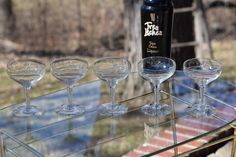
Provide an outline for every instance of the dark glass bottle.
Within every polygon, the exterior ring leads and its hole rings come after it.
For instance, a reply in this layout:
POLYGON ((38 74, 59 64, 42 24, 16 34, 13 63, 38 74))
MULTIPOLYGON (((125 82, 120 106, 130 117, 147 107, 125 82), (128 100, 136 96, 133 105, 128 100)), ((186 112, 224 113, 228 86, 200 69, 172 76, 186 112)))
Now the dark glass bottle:
POLYGON ((172 26, 173 20, 173 5, 172 0, 144 0, 143 6, 141 8, 141 21, 142 43, 142 57, 144 58, 152 56, 160 56, 169 57, 170 59, 171 43, 172 26))

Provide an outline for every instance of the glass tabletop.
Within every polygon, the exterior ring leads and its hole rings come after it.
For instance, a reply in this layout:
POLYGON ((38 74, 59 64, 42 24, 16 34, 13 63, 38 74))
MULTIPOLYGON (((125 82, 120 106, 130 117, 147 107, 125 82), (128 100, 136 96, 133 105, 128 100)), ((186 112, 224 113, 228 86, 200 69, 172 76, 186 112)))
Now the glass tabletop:
MULTIPOLYGON (((179 71, 174 77, 163 84, 161 89, 161 101, 166 104, 170 105, 174 112, 169 116, 159 118, 146 116, 139 110, 142 106, 153 101, 153 93, 148 82, 139 77, 137 73, 133 73, 125 80, 118 85, 116 93, 116 100, 129 107, 128 113, 122 116, 116 117, 108 117, 100 115, 97 111, 99 105, 109 102, 109 87, 103 82, 98 80, 89 82, 75 87, 73 99, 74 103, 84 106, 86 110, 85 114, 78 116, 65 116, 59 115, 55 112, 57 107, 67 101, 67 97, 66 90, 60 91, 36 98, 32 100, 32 104, 37 106, 45 110, 43 116, 31 118, 19 118, 13 116, 12 111, 18 104, 5 108, 0 111, 0 128, 12 135, 17 139, 46 157, 65 156, 73 157, 84 156, 108 157, 121 156, 129 157, 147 155, 151 153, 161 156, 170 156, 190 150, 200 146, 208 142, 208 141, 215 136, 211 133, 233 122, 236 117, 236 86, 222 80, 217 80, 210 85, 206 96, 208 104, 214 106, 217 110, 215 116, 197 118, 187 114, 185 110, 197 101, 198 95, 198 91, 196 85, 179 71), (178 152, 172 147, 182 143, 187 143, 182 146, 178 147, 178 152)), ((19 145, 13 144, 11 149, 16 150, 20 149, 19 145)))
POLYGON ((24 156, 37 157, 42 157, 45 155, 43 155, 31 147, 23 143, 11 135, 4 131, 0 131, 0 157, 20 157, 24 156), (17 149, 14 148, 17 146, 17 149))

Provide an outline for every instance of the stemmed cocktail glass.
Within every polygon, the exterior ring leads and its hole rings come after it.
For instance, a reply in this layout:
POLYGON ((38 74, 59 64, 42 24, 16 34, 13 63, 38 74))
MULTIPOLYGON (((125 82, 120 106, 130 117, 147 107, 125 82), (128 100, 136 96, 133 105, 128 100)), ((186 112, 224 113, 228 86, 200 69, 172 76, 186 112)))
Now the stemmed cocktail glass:
POLYGON ((45 64, 39 61, 30 59, 26 59, 22 60, 18 60, 12 61, 7 64, 7 70, 9 77, 23 86, 26 100, 26 105, 17 107, 13 112, 13 114, 17 116, 22 117, 38 116, 42 115, 42 111, 38 108, 37 107, 30 104, 30 100, 28 92, 34 84, 35 84, 40 80, 42 79, 45 73, 45 64))
POLYGON ((160 91, 159 93, 161 83, 168 79, 169 78, 174 74, 176 67, 176 66, 175 62, 171 59, 164 57, 149 57, 143 59, 138 62, 138 71, 140 76, 149 81, 152 85, 154 89, 155 98, 153 103, 145 105, 141 108, 141 111, 145 114, 151 116, 159 116, 164 115, 162 116, 169 115, 171 112, 171 108, 167 105, 160 104, 160 91))
POLYGON ((87 61, 80 59, 76 57, 70 57, 66 58, 60 58, 53 61, 52 61, 50 66, 51 68, 51 73, 59 80, 65 84, 66 84, 67 88, 68 98, 68 104, 65 104, 59 107, 58 106, 57 112, 64 115, 80 115, 84 113, 84 108, 81 106, 73 104, 72 99, 72 89, 74 84, 79 80, 83 78, 86 74, 88 70, 88 65, 87 61))
POLYGON ((109 85, 110 89, 110 91, 111 103, 101 105, 98 110, 99 110, 100 114, 108 116, 118 116, 126 113, 128 108, 126 105, 121 105, 115 102, 115 89, 118 83, 126 78, 129 74, 131 69, 131 65, 129 61, 127 59, 123 58, 112 58, 108 57, 106 58, 102 58, 98 60, 95 62, 93 67, 94 69, 94 71, 97 77, 104 81, 109 85))
POLYGON ((194 58, 185 61, 183 67, 185 75, 192 79, 196 82, 200 89, 200 99, 198 103, 193 105, 191 109, 189 110, 190 114, 194 115, 195 116, 210 116, 214 114, 215 110, 215 108, 207 104, 206 103, 204 95, 206 91, 206 88, 207 84, 208 84, 216 79, 220 76, 222 69, 221 64, 214 60, 208 59, 200 59, 194 58))

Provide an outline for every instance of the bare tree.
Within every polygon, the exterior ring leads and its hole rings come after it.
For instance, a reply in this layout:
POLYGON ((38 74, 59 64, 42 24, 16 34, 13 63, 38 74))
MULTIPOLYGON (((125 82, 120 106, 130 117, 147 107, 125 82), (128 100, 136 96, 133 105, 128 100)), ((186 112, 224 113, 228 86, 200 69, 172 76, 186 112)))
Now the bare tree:
MULTIPOLYGON (((137 70, 137 61, 142 58, 141 57, 141 23, 140 8, 143 0, 125 0, 123 1, 124 5, 124 17, 125 37, 125 51, 130 53, 129 54, 129 59, 132 63, 132 67, 133 71, 137 70)), ((127 91, 124 95, 125 95, 129 98, 133 96, 133 95, 137 92, 139 96, 142 92, 143 93, 144 88, 140 88, 136 90, 135 91, 135 87, 137 84, 141 84, 142 83, 137 81, 139 80, 134 78, 129 77, 128 84, 127 82, 126 88, 130 90, 124 90, 127 91)))
POLYGON ((0 37, 1 39, 4 35, 3 36, 4 32, 4 27, 5 29, 4 24, 6 20, 6 17, 5 12, 3 8, 3 4, 4 0, 0 0, 0 37))
POLYGON ((12 0, 0 0, 0 37, 6 36, 10 36, 13 35, 15 28, 15 16, 13 8, 13 4, 12 0))
MULTIPOLYGON (((125 39, 126 37, 125 44, 125 51, 128 52, 129 52, 129 60, 133 62, 133 65, 136 65, 136 63, 140 58, 141 60, 141 24, 140 8, 142 4, 143 0, 124 0, 124 24, 126 32, 125 33, 125 39)), ((136 69, 135 66, 134 69, 136 69)))

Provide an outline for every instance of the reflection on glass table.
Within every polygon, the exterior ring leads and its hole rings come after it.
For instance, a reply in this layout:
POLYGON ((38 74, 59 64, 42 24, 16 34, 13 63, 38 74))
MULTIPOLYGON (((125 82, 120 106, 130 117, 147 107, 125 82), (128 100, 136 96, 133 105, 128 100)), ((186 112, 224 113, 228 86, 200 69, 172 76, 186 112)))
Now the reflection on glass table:
POLYGON ((28 157, 42 157, 45 156, 41 154, 34 149, 23 143, 11 135, 10 135, 6 132, 2 130, 1 132, 0 130, 0 157, 23 157, 21 156, 28 157), (17 149, 14 148, 17 147, 17 149))
MULTIPOLYGON (((184 111, 192 104, 196 102, 196 96, 200 93, 195 88, 195 83, 181 73, 181 76, 177 71, 176 77, 164 83, 160 91, 161 98, 161 103, 170 104, 174 106, 174 111, 171 115, 159 118, 145 115, 139 110, 142 106, 152 102, 153 94, 151 88, 140 88, 140 84, 130 87, 127 80, 122 81, 117 89, 116 101, 127 104, 128 108, 127 114, 114 118, 100 115, 97 110, 99 105, 109 101, 109 89, 105 82, 98 80, 79 85, 74 88, 75 102, 85 104, 87 112, 80 116, 61 116, 55 113, 55 109, 67 96, 66 90, 56 92, 32 100, 32 104, 38 104, 45 112, 44 116, 32 118, 28 122, 13 116, 11 110, 15 106, 13 105, 0 111, 0 128, 5 130, 9 134, 13 135, 17 139, 35 150, 46 157, 63 157, 61 156, 76 157, 84 156, 87 157, 93 156, 102 157, 118 157, 122 156, 126 157, 148 155, 158 154, 160 156, 171 156, 183 153, 187 151, 192 150, 206 144, 215 136, 214 132, 218 131, 224 127, 229 125, 236 119, 236 86, 221 80, 217 80, 209 84, 208 93, 206 96, 206 102, 216 108, 215 116, 197 118, 189 115, 184 111), (124 93, 128 89, 133 95, 128 97, 124 93), (165 84, 169 84, 172 88, 167 90, 165 84), (174 149, 176 145, 179 149, 174 149)), ((136 72, 129 75, 138 82, 142 82, 142 78, 140 78, 136 72)), ((17 150, 19 145, 13 145, 13 150, 17 150)))

